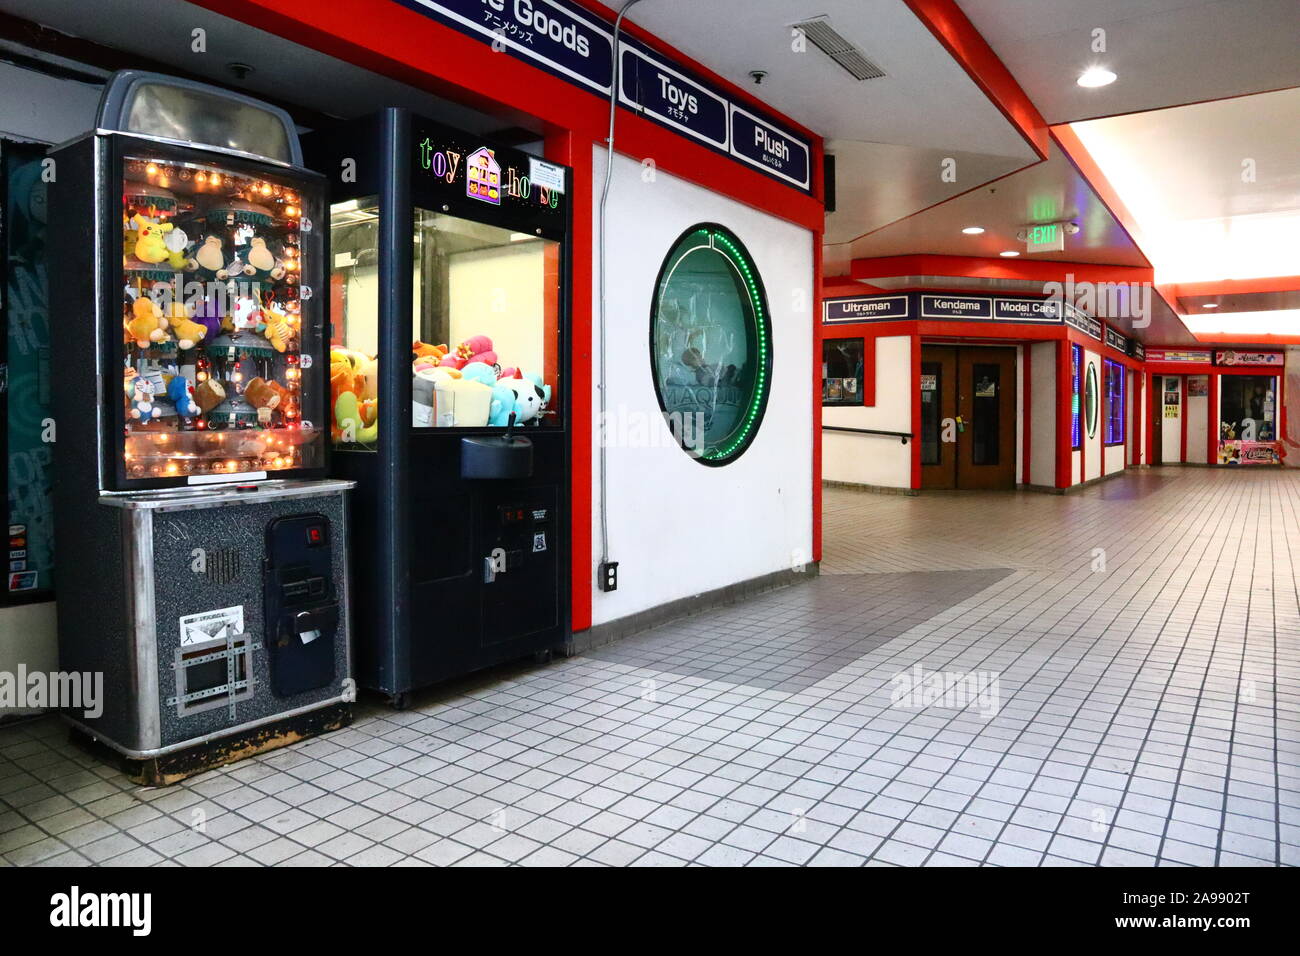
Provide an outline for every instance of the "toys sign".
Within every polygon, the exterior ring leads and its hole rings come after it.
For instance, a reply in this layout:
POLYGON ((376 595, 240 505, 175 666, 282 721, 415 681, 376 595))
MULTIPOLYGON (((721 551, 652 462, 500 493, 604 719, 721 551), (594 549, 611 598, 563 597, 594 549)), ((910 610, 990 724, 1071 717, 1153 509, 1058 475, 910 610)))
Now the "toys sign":
MULTIPOLYGON (((620 65, 619 99, 622 106, 806 193, 811 193, 811 142, 779 127, 701 77, 621 32, 619 45, 620 65)), ((612 24, 569 0, 396 0, 400 4, 461 33, 526 62, 598 96, 608 97, 613 83, 614 49, 612 24)))

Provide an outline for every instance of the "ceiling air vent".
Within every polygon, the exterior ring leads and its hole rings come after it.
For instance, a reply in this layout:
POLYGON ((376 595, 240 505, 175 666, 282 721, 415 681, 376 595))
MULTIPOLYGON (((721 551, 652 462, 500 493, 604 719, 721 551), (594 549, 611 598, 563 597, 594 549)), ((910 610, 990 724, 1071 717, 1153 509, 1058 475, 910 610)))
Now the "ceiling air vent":
POLYGON ((881 68, 867 58, 862 51, 833 27, 826 16, 821 16, 792 24, 791 28, 802 30, 808 40, 857 80, 862 81, 885 77, 885 73, 881 68))

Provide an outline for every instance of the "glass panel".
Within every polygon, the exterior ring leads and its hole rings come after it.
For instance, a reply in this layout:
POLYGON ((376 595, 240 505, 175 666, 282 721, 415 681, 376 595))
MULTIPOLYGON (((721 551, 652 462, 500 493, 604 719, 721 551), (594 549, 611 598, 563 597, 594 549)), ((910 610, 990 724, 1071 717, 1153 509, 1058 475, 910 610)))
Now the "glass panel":
POLYGON ((413 388, 412 421, 413 427, 552 426, 561 424, 558 411, 559 370, 560 244, 555 241, 416 208, 414 231, 413 349, 412 358, 413 388))
POLYGON ((127 156, 124 161, 123 206, 123 275, 125 470, 127 479, 234 474, 321 466, 323 436, 313 423, 301 417, 308 404, 303 373, 320 342, 304 340, 299 281, 303 263, 318 249, 297 185, 288 178, 253 176, 225 167, 146 156, 127 156))
POLYGON ((921 365, 920 397, 921 401, 921 465, 937 465, 941 462, 940 435, 941 428, 940 408, 942 389, 942 364, 937 362, 928 362, 921 365))
POLYGON ((378 206, 375 197, 338 203, 331 206, 331 269, 329 293, 331 438, 337 449, 353 451, 376 450, 378 437, 377 404, 378 376, 378 206))
POLYGON ((1276 422, 1276 394, 1277 380, 1275 376, 1221 375, 1221 439, 1251 441, 1275 441, 1277 433, 1276 422))
POLYGON ((742 454, 756 433, 765 410, 771 367, 770 327, 761 280, 750 257, 735 236, 720 227, 698 226, 685 233, 670 251, 660 271, 652 313, 651 327, 652 373, 669 428, 685 450, 703 464, 722 465, 742 454))
POLYGON ((842 405, 855 406, 861 405, 863 400, 862 384, 863 368, 864 339, 828 339, 823 341, 823 405, 828 406, 842 405))
POLYGON ((972 465, 997 465, 999 461, 1000 446, 999 437, 999 396, 1001 367, 997 364, 973 364, 972 369, 973 391, 972 451, 972 465))

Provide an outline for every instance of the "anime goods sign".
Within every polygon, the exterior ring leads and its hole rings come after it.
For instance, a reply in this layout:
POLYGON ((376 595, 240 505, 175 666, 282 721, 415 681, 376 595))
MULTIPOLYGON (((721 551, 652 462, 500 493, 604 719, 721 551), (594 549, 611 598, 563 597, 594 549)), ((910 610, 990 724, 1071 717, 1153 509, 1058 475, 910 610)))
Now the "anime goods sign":
MULTIPOLYGON (((808 140, 786 131, 680 65, 621 32, 619 102, 625 108, 806 193, 811 193, 811 145, 808 140)), ((599 96, 608 98, 613 83, 613 25, 569 0, 395 0, 406 7, 599 96)))

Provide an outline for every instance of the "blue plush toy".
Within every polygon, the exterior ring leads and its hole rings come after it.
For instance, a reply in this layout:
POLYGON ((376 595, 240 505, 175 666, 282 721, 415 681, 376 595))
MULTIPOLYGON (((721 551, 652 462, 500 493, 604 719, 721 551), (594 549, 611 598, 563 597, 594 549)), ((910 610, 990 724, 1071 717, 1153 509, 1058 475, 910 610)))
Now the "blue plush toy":
POLYGON ((178 416, 185 417, 193 417, 201 413, 201 409, 194 399, 193 388, 186 377, 176 373, 170 380, 167 386, 167 395, 174 405, 178 416))

